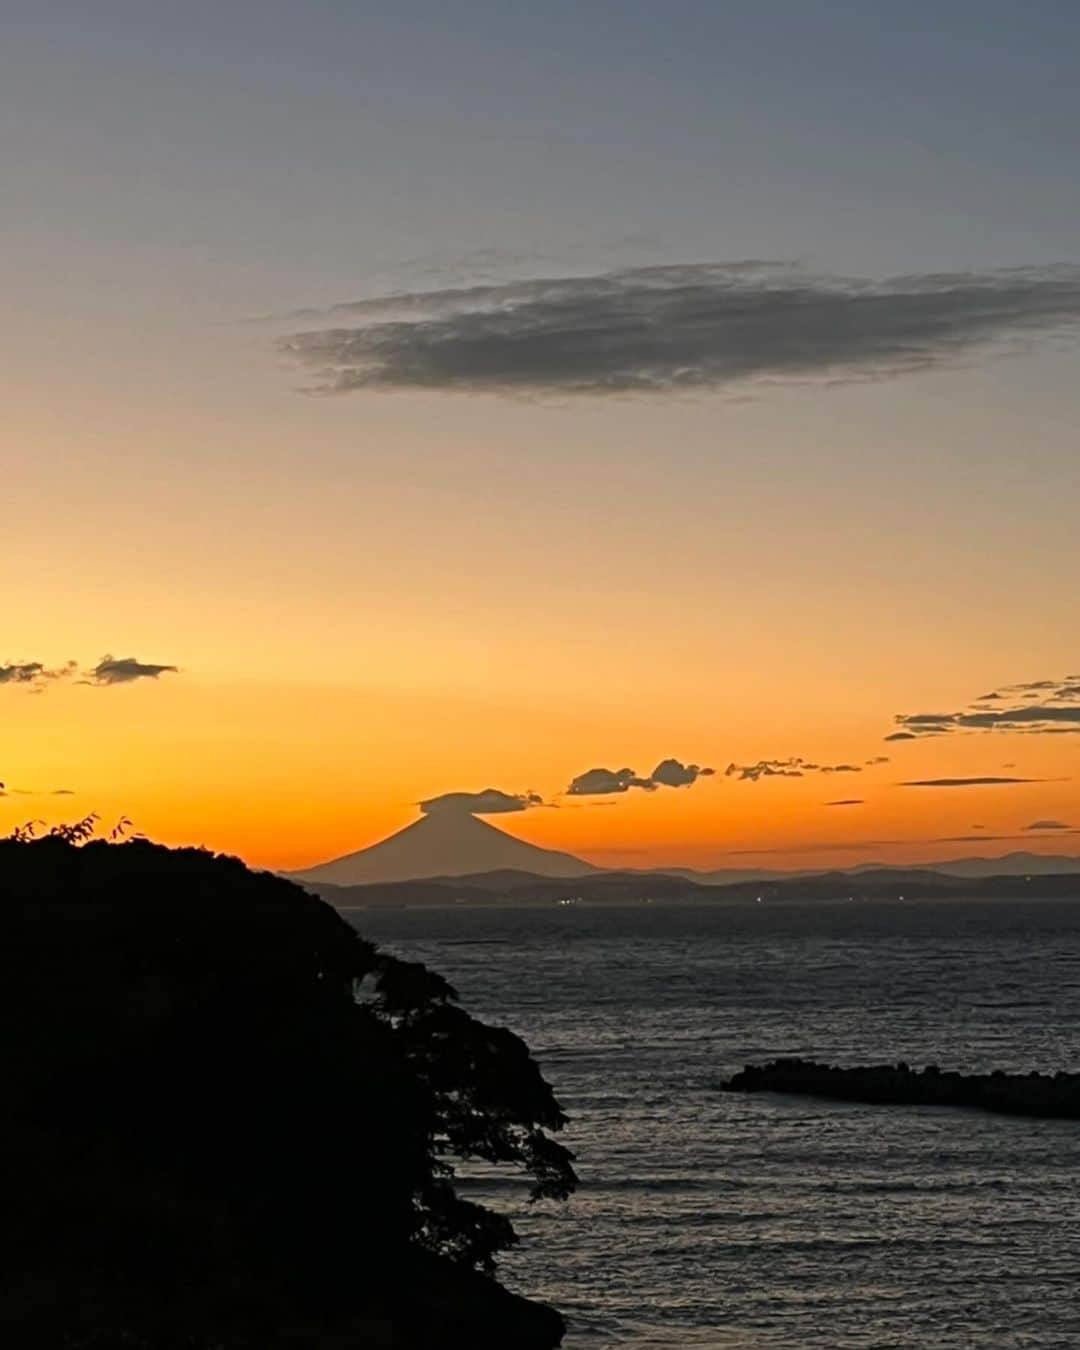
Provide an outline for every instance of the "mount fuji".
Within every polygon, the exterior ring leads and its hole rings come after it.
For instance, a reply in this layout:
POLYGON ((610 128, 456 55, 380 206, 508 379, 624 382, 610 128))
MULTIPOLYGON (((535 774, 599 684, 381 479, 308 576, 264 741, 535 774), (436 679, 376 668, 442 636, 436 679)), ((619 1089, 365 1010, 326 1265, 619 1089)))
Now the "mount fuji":
POLYGON ((439 811, 427 814, 385 839, 368 847, 288 875, 299 883, 317 883, 347 886, 411 880, 423 878, 461 876, 504 870, 527 872, 537 876, 554 878, 583 876, 603 870, 573 855, 528 844, 466 812, 439 811))

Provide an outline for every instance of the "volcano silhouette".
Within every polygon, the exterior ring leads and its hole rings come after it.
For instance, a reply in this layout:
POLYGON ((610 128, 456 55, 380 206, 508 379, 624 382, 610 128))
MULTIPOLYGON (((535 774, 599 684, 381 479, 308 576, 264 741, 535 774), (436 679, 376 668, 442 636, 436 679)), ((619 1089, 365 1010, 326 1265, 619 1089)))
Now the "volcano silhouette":
POLYGON ((391 836, 371 846, 290 875, 295 881, 356 885, 464 875, 508 869, 528 872, 545 877, 576 877, 602 870, 567 853, 541 848, 518 839, 466 812, 439 811, 427 814, 391 836))

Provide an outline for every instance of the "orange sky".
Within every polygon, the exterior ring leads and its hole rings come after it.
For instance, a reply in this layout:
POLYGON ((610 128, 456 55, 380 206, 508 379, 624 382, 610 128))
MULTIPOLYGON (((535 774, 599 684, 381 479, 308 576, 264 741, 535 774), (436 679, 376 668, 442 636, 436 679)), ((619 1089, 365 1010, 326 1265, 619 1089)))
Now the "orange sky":
MULTIPOLYGON (((960 709, 994 685, 1068 675, 1078 666, 1074 628, 1076 458, 1050 461, 1070 436, 1054 355, 1003 367, 913 378, 901 386, 780 393, 757 401, 559 407, 425 395, 313 401, 294 394, 248 329, 204 337, 180 334, 136 354, 137 332, 115 336, 144 372, 138 389, 124 386, 112 347, 53 398, 47 371, 23 352, 5 374, 10 401, 0 437, 5 465, 5 550, 4 661, 93 664, 106 652, 180 667, 179 673, 105 689, 58 681, 39 694, 0 686, 1 778, 22 791, 72 790, 76 796, 0 798, 0 826, 97 810, 106 821, 125 813, 155 839, 204 843, 276 868, 308 864, 371 842, 413 819, 416 801, 448 790, 534 790, 555 801, 574 775, 598 766, 647 772, 666 756, 716 767, 786 757, 859 764, 888 750, 892 762, 846 778, 736 782, 719 774, 685 789, 626 794, 604 808, 572 801, 495 821, 523 837, 610 864, 744 865, 740 850, 797 850, 751 857, 757 866, 944 857, 977 851, 967 844, 930 845, 938 837, 1018 834, 1038 818, 1080 824, 1080 737, 989 733, 883 745, 896 713, 960 709), (1003 788, 900 789, 902 779, 1011 773, 1056 781, 1003 788), (960 492, 976 445, 994 489, 960 492), (1034 389, 1054 387, 1038 422, 1019 416, 1034 389), (1024 464, 1010 456, 1021 427, 1033 448, 1024 464), (850 795, 866 805, 832 809, 823 803, 850 795)), ((1068 851, 1069 835, 1031 837, 1031 847, 1068 851)))
POLYGON ((650 680, 602 696, 568 669, 556 690, 501 694, 475 689, 382 688, 367 682, 237 680, 185 667, 177 674, 104 689, 57 682, 39 695, 1 688, 5 718, 5 779, 9 787, 39 792, 69 788, 75 796, 10 796, 0 801, 3 824, 39 817, 53 822, 96 809, 106 824, 126 813, 142 831, 163 841, 202 843, 271 867, 299 867, 372 842, 413 819, 419 798, 464 789, 536 790, 554 805, 489 819, 532 842, 573 851, 606 865, 815 866, 880 857, 890 860, 930 859, 1023 847, 1070 852, 1071 837, 1059 833, 998 842, 1038 819, 1075 819, 1078 793, 1075 781, 951 789, 904 788, 897 784, 911 778, 988 775, 1056 778, 1075 766, 1069 737, 971 735, 884 746, 891 714, 869 708, 874 685, 852 686, 849 709, 834 711, 827 733, 800 724, 801 712, 774 716, 767 734, 761 728, 779 690, 730 684, 727 702, 703 725, 699 710, 711 696, 701 676, 683 681, 680 694, 654 715, 650 680), (596 765, 647 772, 669 752, 720 770, 690 787, 593 799, 561 796, 573 775, 596 765), (857 763, 888 750, 891 761, 853 774, 744 782, 722 775, 727 764, 778 754, 857 763), (978 833, 992 839, 984 846, 926 841, 978 833), (860 797, 861 807, 828 807, 826 801, 860 797))
MULTIPOLYGON (((138 176, 97 195, 92 183, 58 174, 46 185, 64 198, 80 184, 99 211, 21 204, 8 295, 21 317, 0 332, 0 511, 5 557, 1 662, 93 665, 105 653, 180 667, 177 673, 104 688, 57 680, 39 693, 0 684, 0 831, 34 816, 55 822, 93 809, 165 841, 204 843, 274 868, 305 865, 370 843, 412 820, 418 800, 452 790, 536 791, 555 805, 493 820, 523 837, 610 864, 803 865, 1008 851, 1037 819, 1080 826, 1080 735, 970 734, 884 746, 896 714, 965 709, 982 692, 1017 681, 1063 678, 1080 667, 1076 629, 1078 420, 1075 348, 1036 342, 1002 360, 979 354, 882 381, 761 382, 749 396, 528 398, 416 389, 312 398, 272 345, 278 329, 246 318, 364 295, 382 259, 408 256, 397 232, 421 219, 404 211, 377 224, 367 184, 336 253, 308 245, 309 216, 292 216, 290 240, 238 233, 211 246, 195 226, 234 227, 219 194, 194 198, 189 233, 142 227, 138 176), (689 788, 627 793, 602 806, 560 798, 573 776, 598 766, 647 772, 669 755, 719 771, 689 788), (864 766, 860 775, 735 782, 726 765, 791 757, 864 766), (987 788, 903 789, 905 779, 1006 774, 1053 781, 987 788), (987 846, 930 840, 985 833, 987 846), (130 220, 112 216, 123 183, 130 220)), ((650 246, 649 257, 757 257, 764 226, 782 257, 803 257, 800 215, 765 214, 718 237, 712 210, 669 252, 650 246)), ((864 232, 863 268, 950 267, 981 246, 965 220, 936 255, 883 232, 864 232)), ((425 215, 428 253, 393 282, 407 287, 430 255, 468 251, 475 222, 425 215)), ((859 243, 820 224, 806 247, 839 275, 859 243)), ((1031 222, 1012 236, 1003 261, 1043 256, 1031 222)), ((1029 834, 1031 848, 1079 852, 1075 835, 1029 834)), ((491 216, 501 243, 513 244, 514 223, 491 216)), ((600 244, 577 270, 612 265, 600 244)), ((258 227, 274 234, 279 217, 262 210, 258 227)))

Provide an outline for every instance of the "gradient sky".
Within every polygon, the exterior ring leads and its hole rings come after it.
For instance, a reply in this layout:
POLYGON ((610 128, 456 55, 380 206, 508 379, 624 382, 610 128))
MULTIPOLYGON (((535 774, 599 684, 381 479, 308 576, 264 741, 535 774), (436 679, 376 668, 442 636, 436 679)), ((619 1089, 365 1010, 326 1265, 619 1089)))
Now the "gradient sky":
POLYGON ((287 357, 281 338, 353 323, 329 308, 370 297, 561 278, 572 297, 586 278, 667 264, 794 261, 806 276, 867 279, 1027 268, 1080 264, 1080 8, 1070 1, 664 0, 420 3, 11 3, 0 49, 0 228, 8 320, 0 332, 2 523, 7 562, 0 661, 83 672, 0 684, 0 827, 98 810, 165 841, 206 843, 268 866, 301 866, 370 842, 414 818, 418 800, 457 790, 535 791, 555 805, 497 819, 522 837, 612 864, 778 865, 934 858, 1025 847, 1080 853, 1080 735, 966 726, 886 744, 900 714, 962 713, 990 690, 1077 675, 1078 312, 1011 340, 853 379, 851 343, 837 371, 793 377, 768 362, 750 383, 630 395, 412 381, 400 355, 391 387, 314 397, 312 373, 287 357), (585 798, 559 796, 577 774, 598 766, 647 774, 668 755, 718 770, 690 786, 585 798), (862 772, 743 780, 726 767, 794 757, 862 772), (106 654, 179 670, 121 678, 88 675, 106 654), (902 783, 988 776, 1041 781, 937 788, 902 783))

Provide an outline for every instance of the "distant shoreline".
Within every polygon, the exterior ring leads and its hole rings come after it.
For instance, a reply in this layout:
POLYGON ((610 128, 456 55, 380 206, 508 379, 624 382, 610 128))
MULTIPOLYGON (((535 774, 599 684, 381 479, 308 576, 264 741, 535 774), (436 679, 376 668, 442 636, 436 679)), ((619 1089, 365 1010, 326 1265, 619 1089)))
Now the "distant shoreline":
POLYGON ((552 878, 523 873, 490 872, 461 877, 441 877, 354 886, 308 883, 305 888, 343 911, 394 908, 559 908, 630 906, 742 907, 756 905, 856 904, 1028 901, 1080 899, 1080 874, 960 878, 931 873, 896 876, 884 871, 854 875, 832 873, 783 881, 707 885, 670 874, 603 873, 582 878, 552 878))
POLYGON ((815 897, 773 897, 759 905, 753 898, 731 898, 724 900, 690 899, 653 899, 583 900, 573 906, 565 906, 554 900, 530 900, 496 896, 489 900, 415 902, 406 903, 339 904, 324 896, 340 913, 407 912, 481 912, 515 910, 541 911, 586 909, 591 910, 661 909, 668 910, 736 909, 796 909, 814 906, 876 908, 891 906, 913 906, 993 904, 1045 904, 1074 900, 1080 903, 1080 883, 1072 893, 1015 895, 981 895, 977 893, 960 895, 863 898, 859 899, 815 897))

